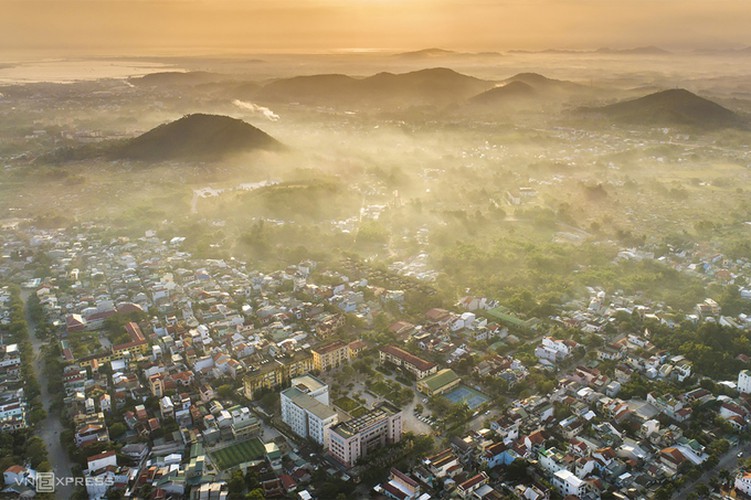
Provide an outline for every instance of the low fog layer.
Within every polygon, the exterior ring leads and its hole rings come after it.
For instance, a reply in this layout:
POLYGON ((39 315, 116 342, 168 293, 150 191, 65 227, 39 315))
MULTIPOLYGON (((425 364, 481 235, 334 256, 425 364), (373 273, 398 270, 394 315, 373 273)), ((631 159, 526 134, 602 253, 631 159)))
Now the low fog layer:
POLYGON ((276 267, 307 255, 334 263, 348 254, 386 267, 418 258, 426 277, 448 298, 466 290, 510 297, 524 315, 545 315, 554 304, 576 297, 594 283, 625 289, 647 288, 674 307, 690 307, 706 293, 700 286, 653 277, 643 283, 641 269, 626 270, 614 257, 625 248, 667 249, 707 243, 725 252, 742 252, 749 213, 748 130, 751 95, 744 71, 715 57, 649 53, 470 54, 432 51, 396 56, 268 56, 261 60, 191 58, 162 61, 158 72, 126 79, 102 79, 65 84, 37 83, 3 85, 0 153, 4 166, 0 207, 7 218, 53 227, 92 220, 126 229, 136 236, 149 228, 166 238, 185 236, 188 249, 202 256, 251 258, 261 266, 276 267), (195 130, 187 126, 187 116, 218 116, 195 130), (258 147, 260 138, 280 144, 276 147, 258 147), (221 128, 232 123, 233 134, 221 128))

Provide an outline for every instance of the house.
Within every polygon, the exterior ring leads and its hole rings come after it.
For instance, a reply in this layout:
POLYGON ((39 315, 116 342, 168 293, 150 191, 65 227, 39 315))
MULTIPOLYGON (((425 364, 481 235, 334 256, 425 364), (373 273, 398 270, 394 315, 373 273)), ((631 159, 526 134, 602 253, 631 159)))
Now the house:
POLYGON ((508 465, 514 461, 519 456, 513 450, 503 443, 494 443, 485 449, 480 458, 480 462, 485 466, 490 469, 500 465, 508 465))
POLYGON ((458 458, 449 447, 423 460, 423 465, 429 470, 433 477, 437 478, 452 477, 459 473, 463 470, 458 458))
POLYGON ((427 311, 425 315, 429 323, 439 325, 443 327, 449 327, 453 320, 453 314, 448 311, 444 309, 438 308, 434 308, 427 311))
POLYGON ((91 473, 95 472, 110 466, 117 467, 117 457, 115 451, 111 450, 88 457, 87 462, 88 465, 87 470, 91 473))
POLYGON ((462 482, 457 485, 456 493, 461 498, 467 498, 475 491, 488 482, 489 478, 486 472, 483 471, 462 482))
POLYGON ((535 355, 538 359, 556 363, 570 356, 574 349, 578 347, 577 343, 571 340, 560 340, 549 337, 544 337, 541 342, 541 343, 535 350, 535 355))
POLYGON ((661 450, 659 455, 660 463, 666 471, 667 475, 672 477, 677 473, 680 466, 683 463, 687 460, 681 452, 676 447, 669 447, 661 450))
POLYGON ((409 339, 412 334, 416 331, 416 327, 414 324, 404 321, 397 321, 388 327, 389 332, 393 334, 396 338, 398 340, 405 342, 409 339))
POLYGON ((502 416, 490 424, 491 429, 507 444, 516 440, 519 436, 519 428, 523 418, 517 413, 511 412, 502 416))
POLYGON ((32 487, 35 485, 36 477, 36 472, 35 470, 18 465, 12 465, 5 470, 3 475, 5 488, 12 488, 13 492, 20 490, 16 487, 32 487))
POLYGON ((751 370, 743 370, 738 374, 737 388, 740 393, 745 394, 751 394, 751 370))
POLYGON ((574 474, 567 470, 563 469, 554 473, 552 477, 551 483, 560 494, 565 497, 572 496, 579 498, 599 498, 599 492, 591 482, 585 481, 579 478, 574 474))
POLYGON ((421 489, 419 483, 397 469, 391 468, 389 475, 389 481, 380 485, 380 491, 376 488, 376 492, 384 494, 386 496, 395 500, 414 500, 420 497, 421 489))

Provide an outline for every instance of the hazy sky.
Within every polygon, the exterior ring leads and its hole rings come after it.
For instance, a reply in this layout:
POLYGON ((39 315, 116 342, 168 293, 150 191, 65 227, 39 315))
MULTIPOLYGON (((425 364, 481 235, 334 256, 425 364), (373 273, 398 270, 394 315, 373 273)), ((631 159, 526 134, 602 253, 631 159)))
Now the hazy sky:
POLYGON ((262 0, 0 0, 0 54, 32 50, 74 55, 83 52, 130 55, 191 52, 214 53, 224 51, 319 51, 354 48, 413 49, 436 47, 470 50, 539 49, 552 47, 583 48, 659 45, 669 48, 734 47, 751 45, 751 0, 262 0))

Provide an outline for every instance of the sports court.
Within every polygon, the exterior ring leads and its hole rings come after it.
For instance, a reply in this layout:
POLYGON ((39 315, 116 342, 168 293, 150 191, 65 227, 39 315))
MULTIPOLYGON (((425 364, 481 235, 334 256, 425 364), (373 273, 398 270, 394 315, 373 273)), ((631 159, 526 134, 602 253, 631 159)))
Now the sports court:
POLYGON ((468 407, 472 410, 477 408, 490 399, 480 392, 463 384, 444 394, 445 397, 454 404, 466 403, 468 407))

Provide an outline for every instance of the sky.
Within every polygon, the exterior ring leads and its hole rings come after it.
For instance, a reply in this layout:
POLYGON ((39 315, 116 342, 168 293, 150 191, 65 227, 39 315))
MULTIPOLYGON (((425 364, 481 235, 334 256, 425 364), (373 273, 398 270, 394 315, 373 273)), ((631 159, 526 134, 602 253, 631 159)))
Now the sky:
POLYGON ((751 45, 751 7, 747 0, 267 0, 0 0, 0 55, 26 51, 64 55, 90 54, 133 55, 240 52, 320 52, 356 49, 413 50, 430 47, 478 51, 518 49, 627 47, 657 45, 670 49, 735 48, 751 45))

